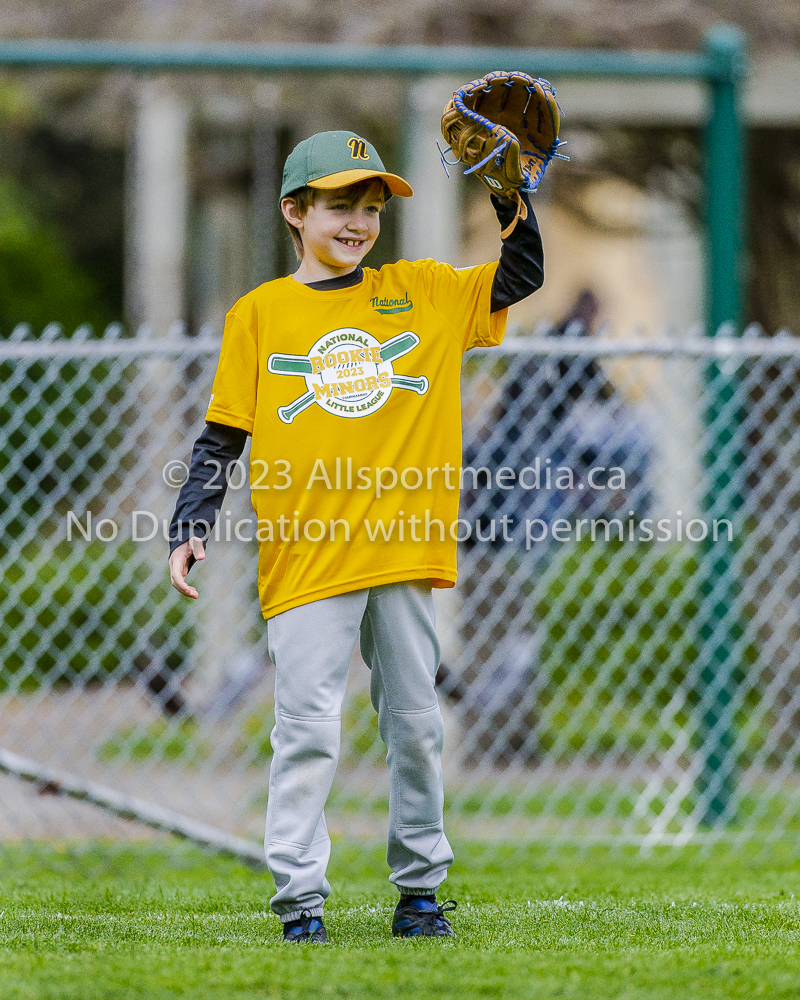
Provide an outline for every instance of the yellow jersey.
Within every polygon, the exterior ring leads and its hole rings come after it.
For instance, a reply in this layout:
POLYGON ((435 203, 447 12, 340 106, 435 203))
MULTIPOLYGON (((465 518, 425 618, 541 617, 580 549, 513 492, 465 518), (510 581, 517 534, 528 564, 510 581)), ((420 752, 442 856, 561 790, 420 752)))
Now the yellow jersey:
POLYGON ((259 544, 259 597, 264 618, 319 599, 380 584, 430 578, 434 587, 452 587, 456 580, 461 445, 460 371, 463 352, 473 347, 500 344, 505 328, 507 310, 491 313, 491 287, 498 262, 462 269, 430 260, 402 261, 376 270, 364 268, 360 284, 336 290, 315 290, 288 277, 265 283, 239 300, 227 315, 221 352, 206 420, 240 428, 251 434, 250 484, 259 544))

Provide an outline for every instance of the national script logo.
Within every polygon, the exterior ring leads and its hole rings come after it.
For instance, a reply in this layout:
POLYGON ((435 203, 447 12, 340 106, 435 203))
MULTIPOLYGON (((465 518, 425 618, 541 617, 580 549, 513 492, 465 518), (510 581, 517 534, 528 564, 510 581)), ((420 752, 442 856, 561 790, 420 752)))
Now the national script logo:
POLYGON ((401 298, 374 297, 369 300, 371 305, 379 314, 392 314, 410 311, 413 307, 413 303, 408 297, 407 293, 401 298))
POLYGON ((394 373, 392 362, 409 353, 420 343, 419 338, 413 331, 405 331, 382 343, 368 332, 355 328, 341 328, 324 335, 312 346, 307 355, 273 353, 268 357, 267 369, 270 373, 299 376, 305 379, 306 391, 290 404, 278 408, 277 414, 284 423, 290 424, 302 412, 315 403, 334 415, 349 418, 365 417, 384 406, 395 387, 423 395, 428 391, 429 383, 425 376, 407 376, 394 373))

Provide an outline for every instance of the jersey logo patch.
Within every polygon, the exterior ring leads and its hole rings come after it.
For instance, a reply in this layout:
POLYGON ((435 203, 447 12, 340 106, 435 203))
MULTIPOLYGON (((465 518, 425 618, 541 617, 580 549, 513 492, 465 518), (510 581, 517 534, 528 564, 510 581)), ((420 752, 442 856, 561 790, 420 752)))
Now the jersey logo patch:
POLYGON ((426 376, 407 376, 393 373, 392 362, 409 353, 420 343, 418 335, 411 331, 400 333, 381 344, 372 334, 356 328, 341 328, 324 335, 313 345, 307 355, 274 353, 268 356, 267 369, 271 374, 283 374, 304 377, 307 391, 290 404, 278 408, 277 413, 283 423, 291 424, 298 415, 314 403, 335 415, 347 418, 360 418, 374 413, 384 405, 395 387, 425 395, 430 385, 426 376))
POLYGON ((351 151, 351 158, 362 160, 369 160, 370 158, 365 141, 356 137, 353 137, 348 140, 347 144, 351 151))
POLYGON ((397 299, 373 297, 370 301, 371 306, 380 314, 392 314, 410 311, 413 307, 413 302, 408 299, 407 294, 401 299, 397 299))

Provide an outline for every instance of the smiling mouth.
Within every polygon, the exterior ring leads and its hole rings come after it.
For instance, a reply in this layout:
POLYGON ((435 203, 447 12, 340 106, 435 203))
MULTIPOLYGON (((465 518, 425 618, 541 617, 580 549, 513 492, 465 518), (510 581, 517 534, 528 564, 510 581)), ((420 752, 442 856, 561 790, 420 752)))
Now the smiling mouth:
POLYGON ((337 237, 336 240, 346 246, 353 248, 359 248, 365 244, 365 240, 348 239, 342 238, 337 237))

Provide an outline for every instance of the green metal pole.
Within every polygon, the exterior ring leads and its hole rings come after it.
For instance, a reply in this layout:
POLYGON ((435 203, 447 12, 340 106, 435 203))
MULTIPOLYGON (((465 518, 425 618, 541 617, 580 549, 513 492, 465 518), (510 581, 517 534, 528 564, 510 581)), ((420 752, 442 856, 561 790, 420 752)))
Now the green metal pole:
MULTIPOLYGON (((745 200, 745 143, 741 107, 741 86, 745 71, 745 38, 737 28, 722 25, 707 33, 706 50, 714 69, 711 84, 712 105, 706 131, 707 333, 713 337, 724 324, 728 333, 741 329, 745 200)), ((736 695, 742 676, 735 649, 742 632, 734 605, 740 589, 735 560, 737 543, 722 532, 715 543, 711 533, 701 552, 697 639, 701 658, 698 697, 700 766, 695 788, 702 824, 712 827, 726 821, 736 782, 736 695)), ((710 522, 726 520, 736 525, 736 513, 742 504, 737 477, 744 458, 737 433, 743 419, 738 374, 712 361, 705 371, 706 404, 703 415, 706 431, 704 511, 710 522)))
POLYGON ((706 53, 712 68, 710 83, 712 101, 706 135, 707 309, 709 332, 712 336, 723 323, 732 323, 738 328, 741 322, 743 273, 744 215, 744 130, 741 105, 741 93, 746 64, 745 38, 739 29, 729 26, 717 26, 706 35, 706 53))

